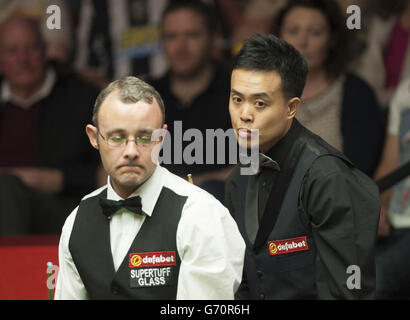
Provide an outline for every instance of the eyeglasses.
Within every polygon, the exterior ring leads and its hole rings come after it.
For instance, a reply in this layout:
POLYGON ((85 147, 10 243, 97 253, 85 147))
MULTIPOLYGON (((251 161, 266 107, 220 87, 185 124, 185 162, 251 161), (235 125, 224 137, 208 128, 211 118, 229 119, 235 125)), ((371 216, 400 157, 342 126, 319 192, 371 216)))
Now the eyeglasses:
POLYGON ((128 142, 129 141, 133 141, 135 142, 137 146, 143 147, 147 147, 151 145, 154 141, 151 141, 151 135, 148 135, 138 136, 133 139, 128 139, 123 136, 119 134, 115 134, 106 138, 101 134, 99 130, 97 130, 99 135, 100 135, 105 142, 111 147, 116 148, 120 148, 125 146, 128 142))

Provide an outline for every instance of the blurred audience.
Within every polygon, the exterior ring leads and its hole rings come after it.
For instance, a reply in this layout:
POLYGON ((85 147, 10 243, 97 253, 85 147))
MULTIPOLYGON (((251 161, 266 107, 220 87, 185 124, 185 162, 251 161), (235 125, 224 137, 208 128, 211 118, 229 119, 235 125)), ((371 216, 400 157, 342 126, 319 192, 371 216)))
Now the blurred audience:
MULTIPOLYGON (((377 299, 410 299, 410 180, 409 176, 388 190, 382 193, 382 209, 379 226, 379 236, 381 240, 377 249, 376 263, 377 271, 377 299)), ((384 150, 380 164, 375 174, 375 179, 380 179, 404 164, 410 161, 410 77, 401 82, 392 100, 389 110, 389 118, 384 150)))
POLYGON ((305 88, 301 98, 302 102, 296 117, 299 121, 309 129, 320 136, 337 149, 345 153, 356 166, 368 175, 372 176, 377 165, 382 142, 383 127, 381 113, 375 95, 369 86, 361 79, 347 71, 348 66, 352 53, 349 49, 349 44, 352 40, 348 36, 345 23, 345 17, 338 4, 333 0, 290 0, 279 12, 274 22, 273 32, 291 44, 303 54, 308 63, 309 71, 305 88))
MULTIPOLYGON (((232 49, 233 54, 237 53, 241 47, 243 41, 255 34, 260 33, 269 33, 271 30, 272 21, 278 13, 278 10, 286 4, 287 0, 242 0, 238 1, 224 0, 215 0, 215 3, 222 14, 223 19, 229 30, 232 49)), ((370 7, 370 0, 337 0, 341 7, 347 18, 349 14, 347 14, 347 8, 352 5, 360 6, 361 12, 361 30, 354 30, 360 40, 356 42, 358 54, 363 50, 365 33, 367 29, 368 13, 371 12, 370 7)))
MULTIPOLYGON (((159 92, 164 100, 166 108, 166 124, 173 140, 174 138, 174 121, 182 121, 182 131, 193 128, 200 130, 203 138, 207 129, 222 129, 227 131, 231 126, 228 110, 230 83, 229 72, 219 63, 212 59, 214 46, 216 21, 212 20, 214 16, 211 8, 200 1, 172 1, 164 11, 161 23, 161 37, 163 49, 169 65, 169 69, 165 75, 150 82, 159 92)), ((204 164, 187 165, 184 161, 182 164, 164 165, 174 173, 184 177, 189 173, 193 174, 194 183, 201 186, 222 200, 223 196, 224 181, 230 170, 229 166, 216 164, 216 152, 214 158, 214 164, 205 164, 206 154, 205 142, 204 138, 203 158, 204 164)), ((228 148, 226 143, 225 159, 228 163, 228 148)), ((186 141, 183 144, 183 150, 190 142, 186 141)), ((174 155, 174 144, 172 143, 172 155, 174 155)))
POLYGON ((105 85, 102 79, 117 79, 127 75, 134 75, 144 78, 148 76, 158 76, 167 68, 159 44, 158 25, 161 13, 169 0, 104 0, 78 0, 71 3, 75 24, 75 44, 74 67, 83 73, 95 78, 100 77, 100 82, 105 85))
POLYGON ((46 57, 46 46, 36 21, 19 13, 6 19, 0 24, 0 69, 2 73, 0 82, 0 235, 11 235, 33 233, 59 233, 65 218, 75 206, 81 195, 95 188, 97 168, 99 164, 98 155, 89 145, 84 126, 91 120, 93 104, 98 93, 97 89, 79 80, 75 75, 53 63, 49 63, 46 57))
POLYGON ((244 0, 240 1, 222 0, 216 0, 215 2, 222 14, 229 29, 231 38, 232 54, 236 54, 240 49, 244 40, 257 33, 269 33, 272 21, 278 10, 287 0, 278 0, 274 1, 268 0, 244 0))
POLYGON ((6 19, 13 13, 20 13, 30 17, 38 21, 42 35, 46 45, 46 54, 47 58, 60 61, 61 62, 69 62, 72 51, 72 24, 70 8, 66 1, 60 0, 0 0, 0 23, 6 19), (61 29, 51 29, 47 28, 47 19, 52 15, 47 12, 47 8, 52 5, 55 5, 59 7, 61 15, 61 29))
POLYGON ((373 5, 373 10, 376 14, 373 15, 369 26, 366 49, 355 68, 355 72, 368 82, 374 90, 376 92, 380 106, 384 109, 388 107, 393 93, 397 87, 398 83, 410 75, 410 0, 382 0, 376 1, 373 5))
MULTIPOLYGON (((393 91, 406 75, 410 75, 410 55, 408 49, 410 10, 409 0, 374 1, 326 0, 248 0, 236 1, 214 0, 203 1, 159 0, 75 0, 68 2, 60 0, 0 0, 1 44, 0 60, 1 86, 0 131, 0 181, 14 181, 0 184, 0 196, 12 203, 12 198, 4 194, 30 194, 30 201, 14 201, 15 206, 29 208, 24 229, 40 230, 46 228, 42 223, 28 227, 27 220, 34 213, 44 201, 36 201, 37 209, 33 209, 33 199, 44 197, 70 207, 71 200, 62 200, 94 188, 99 157, 89 147, 83 129, 90 116, 97 90, 95 86, 102 88, 112 79, 132 74, 148 80, 163 96, 167 109, 166 119, 172 136, 174 132, 174 121, 182 121, 182 130, 197 128, 205 135, 206 129, 231 129, 228 107, 230 84, 229 72, 221 60, 220 25, 228 26, 234 51, 252 34, 272 31, 284 39, 305 55, 309 65, 309 75, 297 117, 304 125, 343 152, 365 173, 373 175, 380 154, 383 137, 383 125, 378 101, 386 107, 393 91), (368 35, 367 47, 358 64, 353 64, 361 46, 352 36, 359 34, 346 29, 346 8, 352 4, 359 5, 366 19, 371 18, 369 26, 362 18, 366 31, 359 36, 368 35), (61 7, 62 29, 49 31, 46 26, 48 5, 61 7), (77 71, 75 76, 67 67, 71 61, 77 71), (361 77, 348 72, 350 66, 354 66, 352 70, 361 77)), ((201 185, 219 198, 223 197, 223 182, 230 170, 230 166, 216 164, 216 156, 213 164, 185 164, 165 165, 172 171, 182 176, 192 172, 196 184, 201 185)), ((205 163, 206 151, 204 139, 203 159, 205 163)), ((104 180, 104 173, 99 171, 97 176, 104 180)), ((184 141, 183 149, 192 141, 184 141)), ((15 224, 21 218, 15 214, 15 224)))

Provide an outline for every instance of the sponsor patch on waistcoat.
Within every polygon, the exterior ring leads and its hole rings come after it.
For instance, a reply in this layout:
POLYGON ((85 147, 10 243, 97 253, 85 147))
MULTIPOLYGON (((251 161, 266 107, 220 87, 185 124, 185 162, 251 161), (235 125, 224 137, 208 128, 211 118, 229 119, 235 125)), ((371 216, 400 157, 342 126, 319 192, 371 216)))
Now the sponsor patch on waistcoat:
POLYGON ((293 252, 309 250, 309 248, 307 242, 306 236, 302 236, 302 237, 293 238, 280 240, 268 241, 268 245, 269 255, 278 255, 285 254, 293 252))
POLYGON ((154 287, 171 285, 175 284, 176 279, 175 275, 176 269, 176 251, 161 251, 159 252, 149 252, 133 253, 129 254, 130 282, 130 287, 133 288, 154 287))

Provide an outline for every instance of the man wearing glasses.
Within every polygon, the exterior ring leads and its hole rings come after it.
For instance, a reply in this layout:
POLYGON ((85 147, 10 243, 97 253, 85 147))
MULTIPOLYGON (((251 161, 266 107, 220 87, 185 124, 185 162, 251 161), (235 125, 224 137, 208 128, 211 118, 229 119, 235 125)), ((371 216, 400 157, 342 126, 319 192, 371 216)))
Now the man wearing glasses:
POLYGON ((103 165, 108 175, 107 185, 86 196, 67 219, 62 232, 59 249, 59 271, 55 299, 232 299, 241 279, 245 245, 235 223, 226 208, 208 193, 171 173, 157 164, 155 148, 161 144, 152 137, 158 129, 166 130, 168 126, 164 122, 164 106, 161 98, 155 89, 135 77, 128 77, 113 82, 99 94, 94 107, 93 125, 87 125, 86 132, 93 147, 99 150, 103 165))

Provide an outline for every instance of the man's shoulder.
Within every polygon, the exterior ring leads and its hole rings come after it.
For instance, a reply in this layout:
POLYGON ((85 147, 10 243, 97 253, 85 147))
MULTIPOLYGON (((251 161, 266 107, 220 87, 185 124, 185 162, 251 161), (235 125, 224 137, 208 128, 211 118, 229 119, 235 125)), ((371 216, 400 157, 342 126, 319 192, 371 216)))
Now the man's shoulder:
POLYGON ((304 181, 312 185, 322 182, 325 183, 342 183, 343 181, 351 185, 353 184, 367 188, 374 194, 378 193, 377 188, 373 180, 367 175, 361 171, 341 152, 329 144, 320 137, 310 131, 302 126, 302 130, 300 132, 300 140, 305 146, 307 148, 317 156, 310 167, 304 181))
POLYGON ((324 154, 326 155, 319 156, 312 164, 309 171, 312 175, 313 173, 315 177, 322 177, 322 178, 333 175, 342 175, 347 174, 352 172, 354 167, 341 158, 332 154, 324 154))
POLYGON ((93 198, 97 196, 106 189, 107 189, 107 185, 105 185, 101 187, 84 196, 81 201, 87 200, 88 199, 93 198))
POLYGON ((305 180, 309 187, 322 186, 338 185, 347 187, 349 192, 353 192, 357 197, 359 193, 364 197, 370 197, 375 200, 379 200, 379 192, 376 184, 371 178, 353 165, 338 157, 330 155, 317 158, 313 163, 308 173, 308 179, 305 180))

